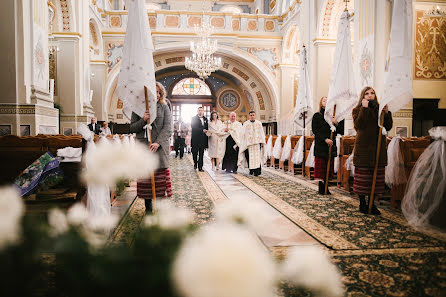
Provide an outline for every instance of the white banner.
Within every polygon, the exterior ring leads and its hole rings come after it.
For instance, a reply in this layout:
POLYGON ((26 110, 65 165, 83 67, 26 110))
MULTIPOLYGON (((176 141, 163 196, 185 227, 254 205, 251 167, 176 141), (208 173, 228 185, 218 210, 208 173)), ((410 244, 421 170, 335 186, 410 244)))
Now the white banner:
POLYGON ((380 100, 379 115, 386 104, 390 111, 394 113, 409 103, 413 98, 412 75, 411 67, 412 57, 412 0, 394 0, 390 37, 388 67, 386 71, 383 94, 380 100))
POLYGON ((349 20, 349 13, 344 11, 339 22, 337 40, 334 58, 329 89, 325 111, 325 119, 330 126, 332 126, 332 118, 335 104, 336 106, 336 117, 338 122, 344 119, 351 113, 353 108, 357 103, 359 99, 353 68, 350 27, 349 20))
POLYGON ((127 0, 128 8, 128 21, 121 62, 121 66, 117 86, 117 95, 124 102, 123 111, 126 117, 130 118, 133 111, 142 118, 146 109, 145 104, 144 86, 148 87, 148 93, 150 116, 151 124, 156 118, 156 104, 157 100, 156 93, 155 75, 153 57, 153 51, 154 49, 148 19, 147 12, 144 0, 127 0))
POLYGON ((301 51, 300 58, 300 68, 299 77, 298 92, 296 100, 296 104, 294 112, 294 122, 297 127, 296 131, 292 131, 296 134, 297 130, 304 128, 304 124, 306 127, 312 119, 313 114, 312 103, 313 98, 310 84, 310 80, 308 70, 307 51, 304 46, 301 51), (305 121, 303 120, 305 115, 305 121))

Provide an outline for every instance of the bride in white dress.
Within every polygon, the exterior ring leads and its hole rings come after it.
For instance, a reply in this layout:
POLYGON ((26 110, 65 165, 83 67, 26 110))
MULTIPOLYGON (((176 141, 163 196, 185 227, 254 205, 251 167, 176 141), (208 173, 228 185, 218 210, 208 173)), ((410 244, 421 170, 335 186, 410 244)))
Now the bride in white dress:
POLYGON ((210 120, 208 123, 208 132, 206 133, 208 137, 208 155, 211 160, 212 170, 216 168, 218 169, 221 161, 225 153, 225 141, 220 134, 222 129, 224 125, 219 119, 218 113, 215 111, 213 111, 210 116, 210 120))

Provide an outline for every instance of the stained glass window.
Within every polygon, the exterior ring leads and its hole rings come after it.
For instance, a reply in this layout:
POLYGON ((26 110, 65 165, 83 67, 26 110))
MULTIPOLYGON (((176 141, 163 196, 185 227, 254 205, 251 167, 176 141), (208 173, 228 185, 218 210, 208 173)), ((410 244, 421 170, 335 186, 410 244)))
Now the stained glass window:
POLYGON ((172 94, 173 95, 211 95, 211 92, 209 88, 205 82, 199 79, 190 77, 182 80, 177 83, 173 89, 172 94))

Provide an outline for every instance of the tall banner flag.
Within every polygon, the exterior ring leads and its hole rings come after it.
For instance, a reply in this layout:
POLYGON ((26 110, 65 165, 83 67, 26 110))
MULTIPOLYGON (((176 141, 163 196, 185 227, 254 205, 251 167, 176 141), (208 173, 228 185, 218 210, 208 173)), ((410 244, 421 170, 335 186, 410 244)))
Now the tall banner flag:
POLYGON ((355 81, 355 75, 353 70, 353 66, 351 44, 351 37, 348 11, 344 11, 339 22, 336 46, 327 101, 324 118, 332 128, 332 118, 335 105, 336 107, 336 118, 338 122, 346 118, 347 115, 351 114, 352 110, 357 103, 359 95, 357 89, 357 85, 355 81))
POLYGON ((124 43, 123 52, 120 71, 117 86, 117 95, 123 102, 123 111, 127 118, 131 119, 131 113, 134 112, 142 118, 146 109, 145 104, 144 86, 148 88, 148 93, 150 117, 150 124, 156 119, 156 101, 156 87, 153 54, 154 49, 149 25, 147 12, 144 0, 128 0, 128 21, 124 43))
POLYGON ((383 94, 380 99, 379 114, 380 115, 385 105, 388 105, 389 111, 393 112, 397 111, 409 103, 413 98, 412 75, 411 67, 412 63, 412 25, 413 23, 412 0, 394 0, 389 47, 389 57, 384 85, 383 94))
POLYGON ((298 92, 296 100, 296 104, 294 112, 294 122, 298 127, 303 129, 311 120, 313 115, 312 102, 313 100, 312 93, 308 71, 307 51, 304 45, 301 50, 300 57, 300 68, 299 77, 298 92))

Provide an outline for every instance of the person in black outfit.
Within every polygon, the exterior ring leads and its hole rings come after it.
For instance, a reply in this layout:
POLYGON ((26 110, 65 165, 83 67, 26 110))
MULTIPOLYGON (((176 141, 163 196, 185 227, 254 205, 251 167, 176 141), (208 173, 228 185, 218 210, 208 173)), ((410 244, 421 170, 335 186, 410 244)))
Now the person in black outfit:
POLYGON ((89 129, 95 133, 95 134, 99 135, 101 131, 100 129, 101 129, 100 125, 96 123, 96 118, 92 118, 91 120, 91 124, 88 125, 89 129))
POLYGON ((208 127, 208 119, 204 116, 204 112, 203 107, 199 107, 198 111, 196 116, 192 117, 191 123, 192 131, 191 145, 192 149, 192 154, 194 162, 194 170, 198 167, 199 171, 203 171, 202 166, 203 168, 203 161, 204 151, 208 146, 208 138, 206 134, 208 127))
MULTIPOLYGON (((315 155, 314 174, 315 179, 319 179, 319 194, 325 194, 325 189, 326 175, 327 166, 329 150, 330 145, 332 148, 330 165, 329 178, 332 178, 334 174, 334 159, 337 155, 336 138, 336 134, 343 134, 343 124, 338 124, 336 117, 332 117, 332 123, 336 128, 333 134, 333 140, 330 139, 331 131, 330 126, 326 121, 324 117, 326 103, 327 101, 327 97, 322 97, 319 104, 319 111, 313 115, 312 122, 312 128, 315 138, 314 157, 315 155)), ((327 194, 332 194, 328 191, 327 189, 327 194)))
POLYGON ((185 139, 187 135, 187 129, 185 124, 180 120, 180 121, 175 123, 174 126, 174 142, 175 158, 177 158, 179 154, 180 155, 180 159, 182 159, 184 155, 184 150, 186 145, 185 143, 185 139))

